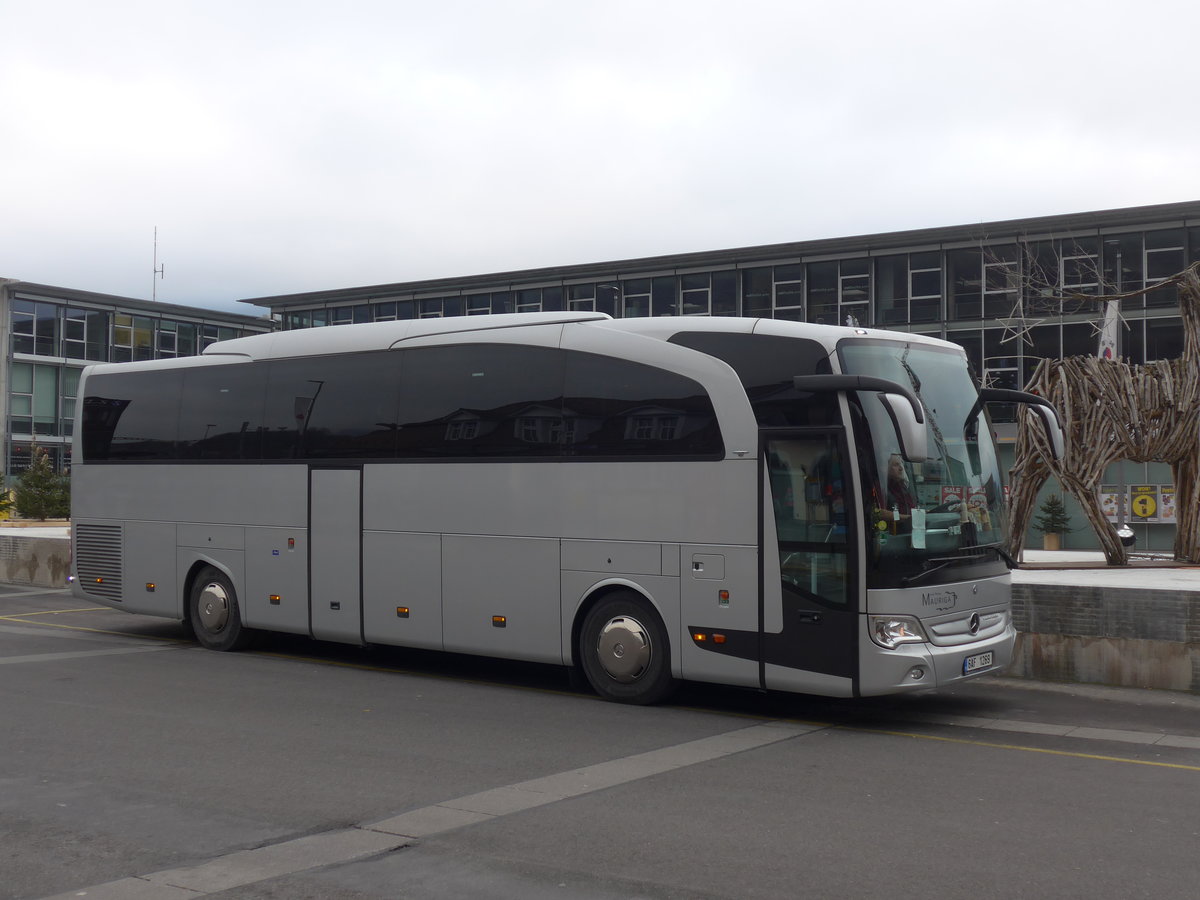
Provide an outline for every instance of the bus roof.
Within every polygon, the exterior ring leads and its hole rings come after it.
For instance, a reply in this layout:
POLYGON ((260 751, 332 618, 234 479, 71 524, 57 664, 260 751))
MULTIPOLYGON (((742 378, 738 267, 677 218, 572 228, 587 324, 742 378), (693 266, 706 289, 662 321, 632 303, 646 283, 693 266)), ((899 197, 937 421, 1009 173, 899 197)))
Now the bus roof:
POLYGON ((545 325, 554 325, 610 320, 606 314, 592 312, 538 312, 403 320, 299 329, 233 339, 211 345, 202 352, 204 356, 239 356, 255 359, 317 355, 359 351, 386 350, 405 340, 429 336, 545 325))
POLYGON ((603 313, 587 312, 538 312, 402 320, 300 329, 238 338, 210 345, 197 360, 231 356, 254 360, 392 349, 405 341, 419 338, 516 328, 586 323, 613 330, 666 341, 678 333, 699 331, 766 335, 814 340, 833 351, 841 341, 849 339, 886 339, 958 349, 958 345, 930 336, 871 328, 826 325, 749 317, 663 317, 614 319, 603 313))

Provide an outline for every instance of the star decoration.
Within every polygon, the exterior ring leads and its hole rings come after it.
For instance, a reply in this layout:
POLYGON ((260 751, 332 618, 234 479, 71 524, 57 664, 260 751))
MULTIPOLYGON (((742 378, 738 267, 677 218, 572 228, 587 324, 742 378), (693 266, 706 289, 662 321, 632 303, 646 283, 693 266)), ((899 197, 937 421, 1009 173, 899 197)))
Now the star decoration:
POLYGON ((1018 339, 1032 347, 1033 341, 1029 333, 1031 329, 1043 323, 1046 319, 1030 319, 1025 314, 1022 304, 1018 301, 1008 318, 999 318, 995 320, 1003 329, 1003 334, 999 342, 1004 343, 1018 339))

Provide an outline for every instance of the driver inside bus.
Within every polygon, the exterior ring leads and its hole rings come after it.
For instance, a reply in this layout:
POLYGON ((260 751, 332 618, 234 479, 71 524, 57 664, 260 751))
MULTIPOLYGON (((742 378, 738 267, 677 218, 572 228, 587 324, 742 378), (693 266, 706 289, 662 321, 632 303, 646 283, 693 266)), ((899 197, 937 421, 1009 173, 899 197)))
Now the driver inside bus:
POLYGON ((884 508, 876 508, 876 521, 888 524, 888 529, 894 533, 911 530, 912 511, 919 503, 912 489, 902 457, 899 453, 893 453, 889 458, 887 472, 887 488, 883 503, 884 508))

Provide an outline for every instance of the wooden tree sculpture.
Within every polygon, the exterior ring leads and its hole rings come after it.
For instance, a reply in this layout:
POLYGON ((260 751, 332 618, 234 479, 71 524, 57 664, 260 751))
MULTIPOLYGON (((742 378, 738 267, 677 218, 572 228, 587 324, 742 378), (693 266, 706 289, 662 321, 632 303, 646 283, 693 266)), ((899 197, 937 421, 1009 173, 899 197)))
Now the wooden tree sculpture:
MULTIPOLYGON (((1198 462, 1200 455, 1200 268, 1200 263, 1152 287, 1177 284, 1184 331, 1184 348, 1182 357, 1139 365, 1091 356, 1041 360, 1025 389, 1048 398, 1058 409, 1064 425, 1065 451, 1062 460, 1052 460, 1042 427, 1025 412, 1020 415, 1012 480, 1010 553, 1015 557, 1021 551, 1039 491, 1052 474, 1075 497, 1095 532, 1110 566, 1128 564, 1128 553, 1102 511, 1099 496, 1100 481, 1108 465, 1121 460, 1166 462, 1171 466, 1176 489, 1177 527, 1174 556, 1177 561, 1200 561, 1200 492, 1198 462)), ((1114 300, 1146 293, 1147 289, 1100 298, 1114 300)))

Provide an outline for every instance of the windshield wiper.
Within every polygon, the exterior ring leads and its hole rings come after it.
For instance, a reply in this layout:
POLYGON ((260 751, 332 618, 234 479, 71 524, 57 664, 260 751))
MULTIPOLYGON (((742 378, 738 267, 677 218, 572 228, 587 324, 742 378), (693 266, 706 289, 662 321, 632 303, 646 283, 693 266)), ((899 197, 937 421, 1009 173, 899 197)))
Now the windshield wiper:
POLYGON ((932 565, 937 560, 927 560, 923 565, 923 570, 916 574, 904 577, 900 580, 901 586, 906 587, 910 586, 951 565, 952 560, 941 561, 940 564, 932 565))
MULTIPOLYGON (((903 587, 908 587, 925 579, 931 575, 957 563, 987 559, 989 555, 985 552, 961 556, 931 558, 924 561, 921 572, 903 578, 899 581, 903 587)), ((1012 559, 996 545, 979 545, 962 548, 966 550, 994 550, 1006 559, 1012 559)))
POLYGON ((986 549, 995 551, 1000 558, 1004 561, 1009 569, 1015 569, 1020 566, 1017 562, 1003 547, 1003 542, 998 541, 990 543, 966 546, 962 547, 963 550, 975 550, 986 549))

